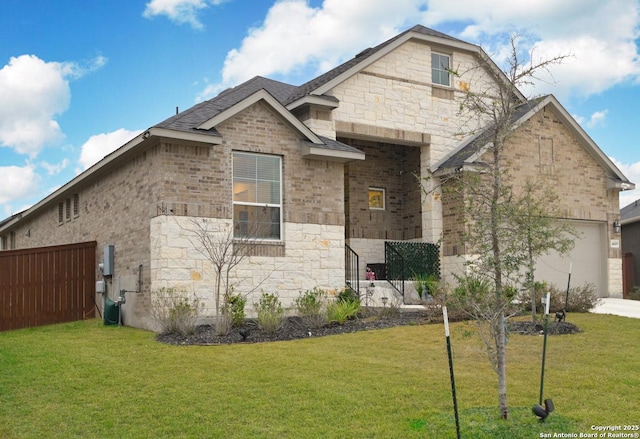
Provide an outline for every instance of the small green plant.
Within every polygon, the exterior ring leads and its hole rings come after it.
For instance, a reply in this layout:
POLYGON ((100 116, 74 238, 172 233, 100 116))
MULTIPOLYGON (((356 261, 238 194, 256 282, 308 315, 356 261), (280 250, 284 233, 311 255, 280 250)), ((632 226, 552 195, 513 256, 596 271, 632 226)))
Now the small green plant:
POLYGON ((418 274, 414 275, 412 279, 415 287, 420 299, 427 299, 427 296, 434 297, 439 287, 440 281, 439 277, 432 273, 430 274, 418 274))
POLYGON ((258 303, 254 304, 257 315, 257 324, 259 328, 272 335, 276 333, 281 328, 284 321, 284 310, 277 295, 278 294, 263 293, 258 303))
POLYGON ((327 294, 324 290, 315 287, 311 290, 308 290, 303 293, 295 300, 295 305, 299 315, 310 327, 317 328, 324 326, 327 322, 327 318, 325 306, 327 294))
POLYGON ((338 293, 336 297, 337 301, 355 302, 359 302, 359 297, 356 291, 355 291, 349 287, 345 287, 347 288, 344 288, 338 293))
POLYGON ((246 298, 240 294, 236 294, 230 296, 227 302, 229 309, 229 313, 231 316, 232 326, 237 327, 243 325, 246 318, 245 308, 246 304, 246 298))
POLYGON ((628 299, 633 300, 640 300, 640 287, 635 286, 632 291, 628 294, 628 299))
POLYGON ((196 322, 199 316, 202 304, 195 294, 191 297, 183 290, 179 290, 163 287, 158 290, 152 291, 151 304, 151 314, 158 325, 160 333, 178 333, 184 336, 195 333, 196 322))
POLYGON ((330 322, 336 322, 341 325, 345 323, 348 319, 356 316, 360 309, 360 304, 359 300, 341 300, 338 298, 337 300, 327 305, 327 320, 330 322))

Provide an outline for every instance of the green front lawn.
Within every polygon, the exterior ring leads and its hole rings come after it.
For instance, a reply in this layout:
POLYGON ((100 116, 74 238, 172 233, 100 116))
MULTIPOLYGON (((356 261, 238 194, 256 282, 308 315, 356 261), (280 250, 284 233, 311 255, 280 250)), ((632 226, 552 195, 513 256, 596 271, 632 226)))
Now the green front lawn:
MULTIPOLYGON (((81 322, 0 333, 0 438, 218 438, 450 438, 456 436, 443 325, 413 326, 286 342, 199 347, 167 346, 154 341, 154 334, 130 328, 104 327, 98 319, 81 322)), ((469 334, 474 326, 459 322, 451 327, 462 438, 539 438, 552 433, 593 433, 591 426, 640 424, 640 320, 592 314, 569 314, 568 320, 584 330, 580 334, 548 337, 545 397, 552 397, 557 410, 541 425, 530 410, 538 400, 543 337, 510 335, 508 347, 508 385, 511 420, 498 420, 496 381, 478 337, 469 334)))

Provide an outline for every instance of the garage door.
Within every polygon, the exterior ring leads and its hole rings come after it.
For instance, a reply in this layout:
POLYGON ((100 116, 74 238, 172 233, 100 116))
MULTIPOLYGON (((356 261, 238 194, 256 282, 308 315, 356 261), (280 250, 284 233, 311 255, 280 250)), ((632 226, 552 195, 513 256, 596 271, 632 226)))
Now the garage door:
POLYGON ((562 290, 566 290, 570 263, 572 268, 571 287, 581 286, 588 282, 595 285, 598 296, 603 297, 608 295, 606 285, 606 264, 607 250, 604 235, 604 223, 571 222, 576 230, 580 233, 580 237, 575 239, 575 247, 569 255, 559 256, 556 252, 540 258, 536 266, 535 276, 537 281, 545 281, 556 286, 562 290))

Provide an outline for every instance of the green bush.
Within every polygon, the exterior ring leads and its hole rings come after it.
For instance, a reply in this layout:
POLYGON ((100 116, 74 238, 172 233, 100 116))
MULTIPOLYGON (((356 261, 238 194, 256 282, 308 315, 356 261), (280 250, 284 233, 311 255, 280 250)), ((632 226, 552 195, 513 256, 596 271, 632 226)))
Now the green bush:
POLYGON ((628 298, 628 299, 633 300, 640 300, 640 287, 635 286, 637 287, 632 288, 634 289, 629 293, 628 298))
POLYGON ((281 328, 284 321, 284 310, 277 295, 275 294, 263 293, 257 304, 254 304, 257 314, 257 324, 259 328, 272 335, 276 333, 281 328))
POLYGON ((343 289, 336 295, 337 301, 343 302, 341 301, 350 302, 359 302, 360 299, 357 292, 352 289, 348 287, 343 289))
POLYGON ((337 300, 327 305, 327 320, 330 322, 336 322, 341 325, 345 323, 348 319, 356 316, 360 309, 360 304, 359 300, 342 300, 338 298, 337 300))
POLYGON ((151 292, 151 315, 158 325, 160 333, 178 333, 184 336, 195 333, 196 322, 199 316, 202 304, 195 294, 191 297, 183 290, 178 291, 174 288, 163 288, 151 292))
POLYGON ((232 326, 237 327, 243 325, 246 317, 245 309, 246 301, 247 301, 245 297, 239 294, 231 295, 228 300, 229 314, 230 312, 232 322, 232 326))
POLYGON ((295 301, 296 308, 299 315, 310 327, 317 328, 324 326, 327 321, 327 316, 325 306, 327 293, 323 290, 315 287, 311 290, 308 290, 301 294, 295 301))

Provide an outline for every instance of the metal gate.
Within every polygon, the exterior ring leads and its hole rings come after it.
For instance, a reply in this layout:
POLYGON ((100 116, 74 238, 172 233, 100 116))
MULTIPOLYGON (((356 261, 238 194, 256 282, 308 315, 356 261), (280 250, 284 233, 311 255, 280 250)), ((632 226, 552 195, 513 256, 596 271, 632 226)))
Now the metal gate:
POLYGON ((4 251, 0 251, 0 331, 39 326, 83 319, 93 308, 95 303, 96 257, 96 241, 67 245, 4 251))

